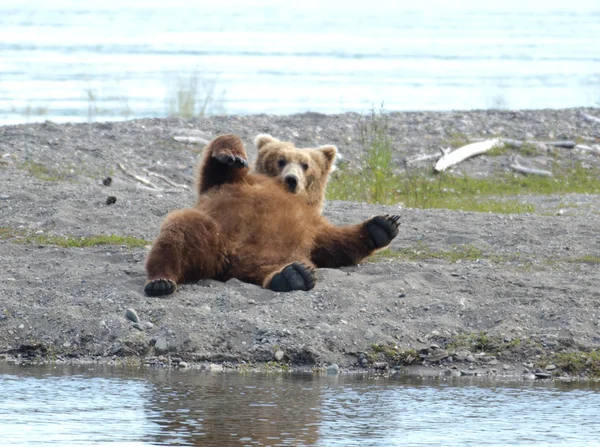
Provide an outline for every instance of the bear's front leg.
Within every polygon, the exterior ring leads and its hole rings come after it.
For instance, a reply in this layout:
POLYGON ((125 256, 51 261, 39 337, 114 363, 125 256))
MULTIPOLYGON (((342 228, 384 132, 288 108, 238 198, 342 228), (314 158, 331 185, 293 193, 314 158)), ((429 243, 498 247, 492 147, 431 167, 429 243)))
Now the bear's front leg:
POLYGON ((341 227, 336 227, 330 224, 323 225, 316 237, 310 257, 317 267, 335 268, 357 264, 377 250, 387 246, 398 234, 400 215, 383 215, 374 217, 360 224, 341 227))
POLYGON ((218 136, 206 146, 202 162, 199 165, 197 171, 197 180, 198 194, 200 195, 212 188, 227 183, 234 183, 238 182, 244 178, 248 172, 248 165, 247 156, 244 145, 240 138, 231 134, 218 136))

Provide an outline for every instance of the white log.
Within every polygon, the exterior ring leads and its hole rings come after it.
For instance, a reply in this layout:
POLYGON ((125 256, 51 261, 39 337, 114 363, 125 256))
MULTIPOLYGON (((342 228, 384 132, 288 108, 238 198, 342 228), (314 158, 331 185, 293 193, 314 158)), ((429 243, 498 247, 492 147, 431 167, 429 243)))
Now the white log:
POLYGON ((138 176, 132 172, 127 170, 120 162, 117 162, 117 165, 120 170, 128 176, 133 179, 155 190, 161 191, 160 190, 162 189, 148 180, 142 177, 138 176))
POLYGON ((591 146, 579 144, 575 146, 575 149, 578 150, 590 152, 596 155, 600 155, 600 146, 595 145, 591 146))
POLYGON ((164 175, 153 172, 152 171, 144 170, 147 176, 152 176, 157 178, 161 180, 169 185, 174 187, 177 188, 189 190, 190 189, 187 185, 174 182, 165 176, 164 175))
POLYGON ((586 120, 597 124, 600 124, 600 118, 587 114, 583 112, 580 112, 582 117, 586 120))
POLYGON ((502 141, 496 137, 495 139, 487 140, 481 142, 473 143, 467 145, 459 148, 441 157, 437 162, 434 168, 438 173, 446 170, 446 169, 474 156, 482 154, 488 151, 502 141))
POLYGON ((432 154, 418 154, 414 156, 405 158, 404 161, 406 165, 416 164, 419 163, 432 160, 436 160, 440 158, 442 156, 438 153, 434 153, 432 154))
POLYGON ((190 143, 194 144, 197 143, 205 145, 209 143, 209 141, 204 138, 200 137, 192 136, 173 136, 173 139, 178 142, 185 143, 190 143))
POLYGON ((551 177, 553 176, 552 172, 544 170, 532 168, 527 167, 520 164, 517 157, 509 167, 518 172, 531 175, 539 175, 551 177))

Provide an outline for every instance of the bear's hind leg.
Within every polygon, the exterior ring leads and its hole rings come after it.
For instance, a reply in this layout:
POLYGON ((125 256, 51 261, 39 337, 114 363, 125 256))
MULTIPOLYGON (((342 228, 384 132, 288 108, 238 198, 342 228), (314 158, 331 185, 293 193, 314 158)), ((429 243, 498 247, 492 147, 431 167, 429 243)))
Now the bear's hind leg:
POLYGON ((144 289, 147 296, 159 296, 173 293, 176 289, 176 284, 206 278, 214 278, 225 269, 227 262, 227 244, 220 232, 220 228, 216 221, 198 210, 194 209, 176 210, 169 214, 161 226, 161 230, 148 255, 146 262, 146 268, 148 281, 144 289))
POLYGON ((296 290, 310 290, 315 286, 316 278, 313 264, 309 261, 304 261, 300 260, 295 262, 284 258, 272 259, 274 258, 265 258, 243 254, 236 257, 229 272, 229 276, 243 281, 262 286, 264 288, 276 291, 284 292, 296 290))
POLYGON ((293 262, 274 274, 267 278, 263 286, 265 288, 279 292, 287 292, 297 290, 307 291, 313 289, 316 283, 316 279, 314 267, 312 265, 299 262, 293 262))

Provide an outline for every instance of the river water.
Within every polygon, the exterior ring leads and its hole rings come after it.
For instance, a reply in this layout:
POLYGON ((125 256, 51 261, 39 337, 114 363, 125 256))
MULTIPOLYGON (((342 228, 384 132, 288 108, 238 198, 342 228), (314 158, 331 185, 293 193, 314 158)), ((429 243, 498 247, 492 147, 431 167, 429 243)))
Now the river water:
POLYGON ((462 378, 448 379, 385 378, 354 376, 335 376, 209 373, 192 370, 147 370, 100 367, 20 367, 0 362, 0 446, 47 446, 118 445, 135 446, 168 445, 229 446, 465 446, 600 446, 600 385, 548 383, 530 381, 507 383, 462 378))
POLYGON ((435 110, 489 108, 557 108, 600 104, 600 3, 596 0, 507 0, 500 2, 425 0, 414 2, 375 0, 364 2, 305 0, 299 2, 227 0, 216 1, 160 0, 104 0, 96 3, 77 0, 1 0, 0 5, 0 124, 42 120, 75 121, 118 119, 165 115, 181 111, 173 102, 179 92, 195 99, 196 114, 203 106, 206 113, 271 113, 364 111, 383 102, 387 110, 435 110))

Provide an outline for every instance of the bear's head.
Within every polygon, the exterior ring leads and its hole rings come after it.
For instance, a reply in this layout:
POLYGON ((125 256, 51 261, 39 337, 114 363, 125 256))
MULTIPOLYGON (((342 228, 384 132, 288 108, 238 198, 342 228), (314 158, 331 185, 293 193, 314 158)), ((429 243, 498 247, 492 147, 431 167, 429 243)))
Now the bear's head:
POLYGON ((337 153, 336 147, 332 145, 327 145, 316 148, 296 148, 293 143, 280 141, 267 134, 261 134, 255 137, 255 144, 258 150, 258 156, 254 166, 254 171, 271 177, 280 179, 291 193, 303 195, 307 198, 309 204, 321 210, 323 204, 326 185, 337 153))

